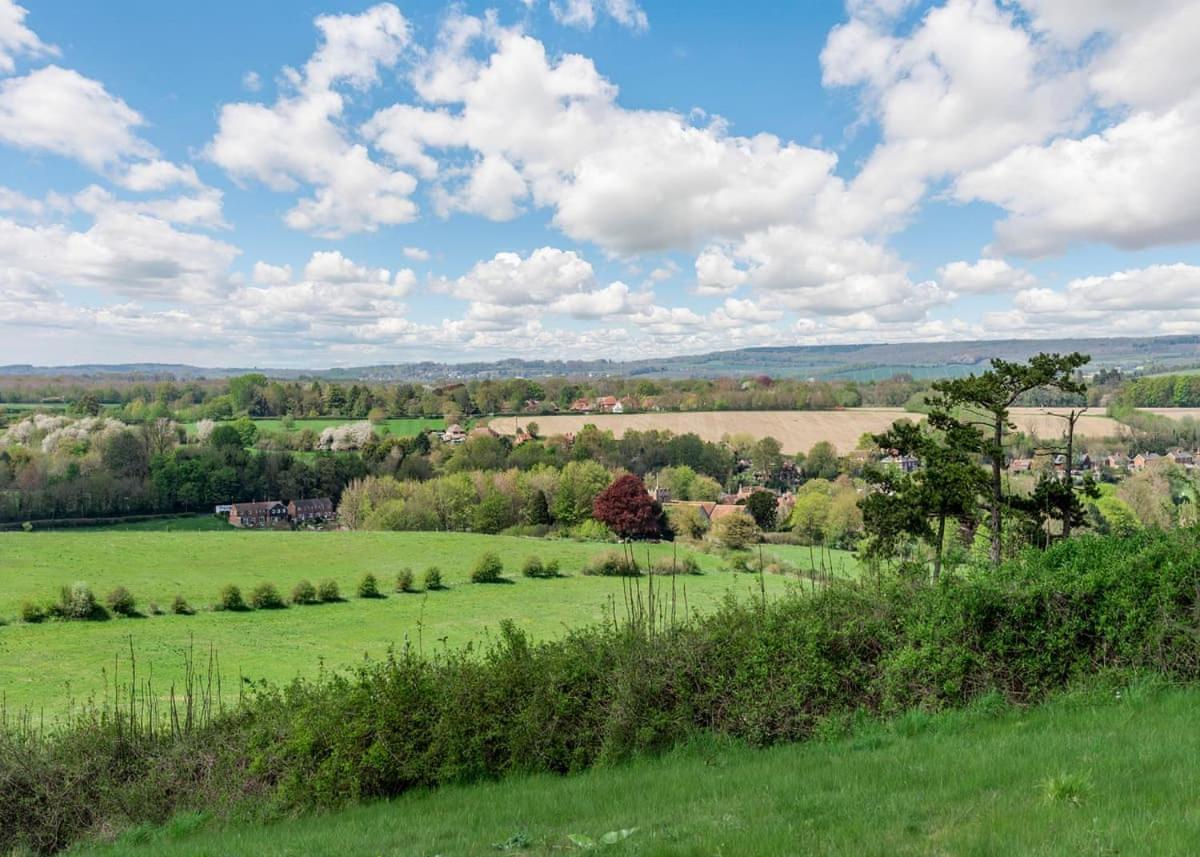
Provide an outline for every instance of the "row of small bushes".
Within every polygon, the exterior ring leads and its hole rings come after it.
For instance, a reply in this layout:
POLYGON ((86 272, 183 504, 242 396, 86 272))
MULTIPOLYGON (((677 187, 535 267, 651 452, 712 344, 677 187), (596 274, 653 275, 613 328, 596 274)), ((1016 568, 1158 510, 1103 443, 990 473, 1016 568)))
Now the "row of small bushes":
MULTIPOLYGON (((59 601, 46 607, 29 601, 20 608, 22 621, 36 623, 51 618, 78 620, 105 618, 110 614, 128 617, 139 615, 133 593, 120 585, 105 597, 106 611, 85 582, 62 588, 59 601)), ((247 597, 237 585, 229 584, 222 587, 212 608, 219 611, 233 611, 283 609, 290 604, 302 606, 343 601, 337 582, 328 578, 315 585, 307 579, 298 582, 286 600, 274 584, 266 582, 256 585, 247 597)), ((639 577, 644 571, 631 556, 617 551, 606 551, 590 558, 581 569, 583 575, 639 577)), ((498 554, 489 551, 480 556, 469 573, 472 583, 499 583, 505 581, 503 563, 498 554)), ((536 555, 526 558, 521 567, 521 574, 526 578, 549 579, 563 576, 558 559, 545 561, 536 555)), ((689 555, 679 559, 662 559, 651 565, 648 570, 655 575, 700 574, 701 570, 695 558, 689 555)), ((359 580, 355 591, 359 598, 384 598, 377 575, 367 572, 359 580)), ((405 567, 396 574, 395 591, 399 593, 419 592, 412 569, 405 567)), ((446 589, 438 566, 430 566, 423 571, 422 582, 425 592, 446 589)), ((170 606, 170 612, 189 616, 196 611, 178 594, 170 606)), ((165 612, 152 603, 148 612, 155 615, 165 612)))
MULTIPOLYGON (((45 605, 30 601, 24 602, 20 609, 20 617, 22 621, 33 624, 52 619, 83 621, 109 618, 111 614, 130 618, 140 616, 135 597, 125 586, 118 586, 104 598, 103 605, 99 602, 90 587, 85 582, 77 582, 69 586, 62 587, 58 601, 45 605)), ((176 595, 170 607, 170 612, 178 614, 190 614, 194 611, 182 596, 176 595)), ((156 604, 150 603, 148 613, 159 615, 166 612, 156 604)))
POLYGON ((115 720, 95 717, 50 737, 0 734, 0 853, 20 847, 43 851, 61 849, 94 831, 118 831, 143 823, 161 823, 182 811, 281 815, 394 796, 410 790, 498 777, 513 772, 571 772, 662 751, 704 732, 761 745, 836 733, 864 715, 964 706, 984 697, 1031 704, 1101 672, 1150 671, 1174 681, 1200 680, 1200 535, 1199 529, 1168 534, 1148 531, 1129 538, 1086 536, 1026 555, 999 568, 966 567, 929 586, 924 567, 833 582, 810 595, 791 594, 763 603, 726 601, 716 612, 652 631, 643 619, 578 630, 561 639, 534 644, 509 623, 488 650, 425 656, 409 648, 355 670, 256 692, 239 708, 192 735, 119 729, 115 720))

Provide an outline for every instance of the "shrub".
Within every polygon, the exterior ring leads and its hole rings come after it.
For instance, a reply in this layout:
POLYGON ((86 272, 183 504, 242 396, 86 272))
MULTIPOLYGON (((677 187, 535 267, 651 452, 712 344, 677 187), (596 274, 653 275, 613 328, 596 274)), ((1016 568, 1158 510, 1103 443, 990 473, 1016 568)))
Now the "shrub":
POLYGON ((70 587, 62 587, 58 611, 62 618, 73 620, 84 620, 93 618, 98 613, 98 605, 91 589, 86 583, 76 582, 70 587))
POLYGON ((136 605, 135 598, 129 590, 123 586, 119 586, 107 594, 105 601, 109 609, 115 614, 128 617, 136 615, 136 605))
POLYGON ((409 593, 414 591, 414 574, 410 568, 405 567, 398 572, 396 580, 395 591, 403 593, 409 593))
POLYGON ((246 610, 247 607, 239 587, 232 584, 227 584, 221 588, 218 594, 217 608, 221 610, 238 611, 246 610))
POLYGON ((567 530, 567 536, 572 539, 586 541, 614 541, 615 537, 612 531, 603 523, 589 517, 567 530))
POLYGON ((171 605, 171 612, 178 615, 192 615, 194 610, 182 595, 178 594, 174 598, 171 605))
POLYGON ((558 559, 552 559, 544 563, 538 556, 531 556, 525 560, 522 569, 523 576, 531 578, 548 579, 560 576, 560 565, 558 559))
POLYGON ((357 597, 370 599, 383 597, 382 593, 380 592, 377 579, 373 573, 367 572, 360 579, 357 586, 357 597))
POLYGON ((42 606, 30 601, 26 601, 21 605, 20 612, 20 617, 22 621, 32 624, 40 623, 46 619, 46 611, 42 606))
POLYGON ((291 595, 291 600, 293 604, 302 605, 310 605, 318 602, 318 594, 317 589, 311 582, 306 579, 302 579, 293 588, 291 595))
POLYGON ((489 551, 480 556, 471 571, 470 578, 473 583, 498 583, 502 581, 503 564, 498 555, 489 551))
POLYGON ((441 571, 437 566, 430 566, 425 571, 423 576, 424 588, 430 591, 440 590, 444 588, 441 571))
POLYGON ((654 562, 650 570, 650 574, 667 576, 680 575, 700 575, 702 571, 696 559, 691 554, 678 559, 664 558, 654 562))
POLYGON ((328 603, 341 601, 340 591, 337 583, 332 579, 326 579, 321 581, 317 588, 317 595, 319 600, 324 603, 328 603))
POLYGON ((255 609, 279 609, 287 607, 275 585, 269 582, 262 582, 255 586, 250 597, 250 605, 255 609))
POLYGON ((165 611, 161 608, 157 602, 150 602, 147 607, 147 611, 150 615, 157 616, 164 615, 165 611))
POLYGON ((595 555, 589 559, 582 569, 582 574, 589 576, 612 576, 633 577, 640 576, 642 572, 638 565, 629 556, 617 551, 606 551, 595 555))

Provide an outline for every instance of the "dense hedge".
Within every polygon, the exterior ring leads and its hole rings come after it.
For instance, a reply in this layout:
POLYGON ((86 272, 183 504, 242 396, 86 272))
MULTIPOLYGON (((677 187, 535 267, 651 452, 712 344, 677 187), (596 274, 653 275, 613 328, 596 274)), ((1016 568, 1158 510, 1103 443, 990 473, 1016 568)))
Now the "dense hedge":
POLYGON ((759 745, 803 739, 864 712, 888 714, 915 706, 937 708, 964 705, 979 695, 998 692, 1017 702, 1032 702, 1100 670, 1153 670, 1182 681, 1200 677, 1200 532, 1146 533, 1124 539, 1085 536, 994 569, 971 569, 929 588, 918 574, 877 576, 770 603, 728 603, 713 615, 652 635, 643 627, 585 629, 556 642, 534 645, 509 625, 491 650, 429 659, 407 651, 349 673, 260 692, 242 708, 190 734, 156 738, 96 720, 53 738, 0 738, 0 850, 22 844, 48 851, 87 835, 145 821, 158 822, 183 809, 274 814, 398 794, 408 789, 535 771, 569 772, 666 748, 704 729, 759 745))

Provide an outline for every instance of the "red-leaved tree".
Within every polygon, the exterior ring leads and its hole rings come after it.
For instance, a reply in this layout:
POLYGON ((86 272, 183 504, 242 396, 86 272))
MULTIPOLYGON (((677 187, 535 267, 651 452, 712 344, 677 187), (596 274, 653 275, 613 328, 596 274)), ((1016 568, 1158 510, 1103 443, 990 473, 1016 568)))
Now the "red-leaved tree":
POLYGON ((593 516, 623 538, 654 538, 668 534, 661 505, 649 495, 643 481, 635 475, 627 474, 617 479, 595 498, 593 509, 593 516))

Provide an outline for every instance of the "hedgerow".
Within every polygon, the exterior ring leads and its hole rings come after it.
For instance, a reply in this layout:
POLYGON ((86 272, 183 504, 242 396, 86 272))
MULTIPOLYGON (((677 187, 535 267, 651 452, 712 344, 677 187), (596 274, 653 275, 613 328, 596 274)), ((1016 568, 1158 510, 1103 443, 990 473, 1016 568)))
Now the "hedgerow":
MULTIPOLYGON (((985 695, 1030 704, 1099 672, 1152 671, 1173 680, 1200 679, 1200 531, 1145 532, 1131 538, 1082 537, 994 568, 968 568, 929 586, 920 574, 868 574, 858 582, 835 581, 811 594, 794 593, 773 602, 729 600, 713 614, 674 625, 661 621, 668 611, 630 608, 627 622, 576 631, 551 643, 534 643, 508 622, 490 649, 425 657, 408 648, 349 672, 258 691, 234 710, 188 730, 155 731, 129 718, 93 716, 49 737, 35 730, 0 733, 0 851, 20 847, 50 852, 94 832, 162 821, 179 812, 282 814, 398 795, 408 789, 492 778, 520 772, 569 772, 660 751, 705 731, 759 745, 806 739, 862 713, 889 715, 916 707, 932 710, 966 705, 985 695)), ((628 604, 648 603, 653 579, 625 584, 641 593, 628 604)))

